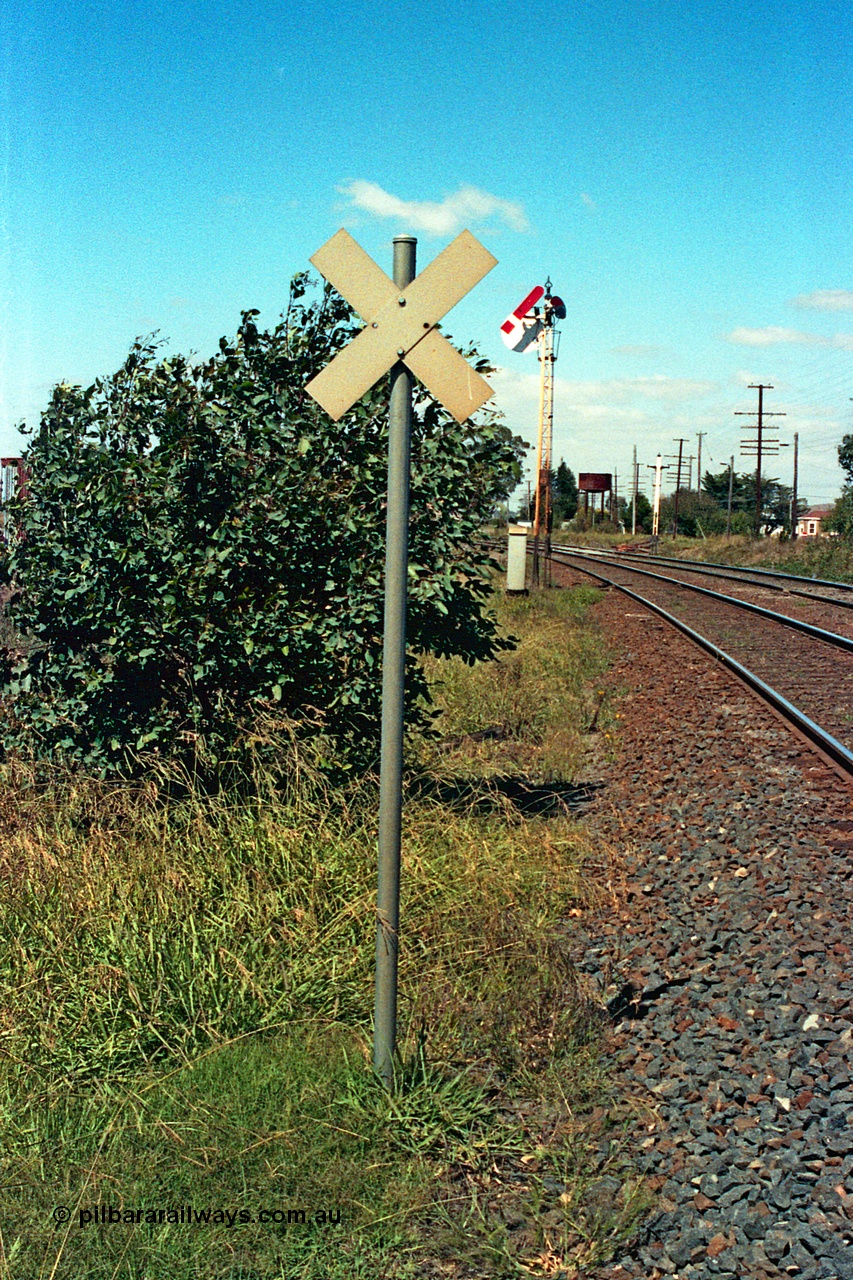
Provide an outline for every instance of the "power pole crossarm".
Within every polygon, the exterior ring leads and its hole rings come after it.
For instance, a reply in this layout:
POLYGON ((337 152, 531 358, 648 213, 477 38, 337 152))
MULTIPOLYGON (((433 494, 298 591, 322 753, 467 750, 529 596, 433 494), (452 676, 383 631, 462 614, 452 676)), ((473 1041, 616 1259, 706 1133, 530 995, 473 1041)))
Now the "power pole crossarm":
MULTIPOLYGON (((746 449, 742 448, 742 452, 751 453, 754 445, 757 460, 755 482, 755 496, 754 537, 759 538, 761 529, 762 505, 762 483, 761 470, 764 441, 764 417, 787 416, 783 413, 766 413, 763 409, 763 394, 764 390, 774 389, 772 384, 750 384, 750 389, 758 389, 757 428, 750 428, 757 431, 757 437, 755 441, 749 441, 746 449)), ((745 411, 736 411, 736 416, 753 416, 745 411)))

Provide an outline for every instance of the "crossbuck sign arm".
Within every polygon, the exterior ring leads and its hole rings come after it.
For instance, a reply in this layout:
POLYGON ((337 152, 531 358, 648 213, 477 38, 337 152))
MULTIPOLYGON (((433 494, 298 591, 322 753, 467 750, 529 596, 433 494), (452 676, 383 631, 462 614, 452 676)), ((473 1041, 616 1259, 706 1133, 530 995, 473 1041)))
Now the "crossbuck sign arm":
POLYGON ((402 291, 342 228, 310 260, 366 322, 365 328, 305 388, 336 421, 400 358, 459 422, 464 421, 491 396, 491 388, 434 326, 496 263, 494 257, 466 230, 402 291))

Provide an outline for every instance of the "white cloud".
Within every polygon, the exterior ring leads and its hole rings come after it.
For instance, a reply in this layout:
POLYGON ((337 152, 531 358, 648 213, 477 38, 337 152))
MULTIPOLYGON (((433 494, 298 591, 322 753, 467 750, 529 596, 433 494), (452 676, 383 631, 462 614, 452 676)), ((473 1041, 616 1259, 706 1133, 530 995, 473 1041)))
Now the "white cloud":
POLYGON ((664 354, 664 348, 653 344, 629 344, 615 347, 610 350, 610 354, 641 358, 650 357, 657 357, 664 354))
POLYGON ((830 336, 808 333, 779 326, 766 326, 758 329, 742 327, 734 330, 726 336, 726 340, 735 344, 756 347, 763 347, 782 344, 791 344, 849 349, 853 349, 853 334, 838 334, 830 336))
POLYGON ((705 396, 716 389, 716 384, 710 381, 654 375, 654 376, 582 382, 574 382, 558 380, 567 396, 583 403, 597 398, 608 403, 623 402, 636 398, 660 401, 675 401, 705 396))
POLYGON ((841 289, 820 289, 807 294, 799 295, 792 300, 792 305, 802 309, 812 309, 828 311, 840 311, 853 310, 853 291, 841 289))
MULTIPOLYGON (((585 424, 597 431, 603 428, 659 429, 661 412, 675 428, 683 420, 694 431, 700 421, 694 408, 681 416, 677 411, 679 405, 704 397, 717 390, 717 384, 696 379, 658 377, 574 381, 559 377, 555 378, 555 402, 559 423, 573 422, 577 427, 585 424)), ((537 420, 539 397, 539 373, 519 373, 506 368, 498 368, 489 378, 495 389, 495 401, 511 421, 513 417, 522 423, 537 420)))
POLYGON ((580 195, 580 199, 586 207, 592 210, 597 209, 597 202, 587 193, 583 191, 580 195))
POLYGON ((394 218, 414 230, 420 230, 432 235, 444 235, 456 233, 467 224, 496 216, 514 231, 527 231, 529 226, 523 207, 519 204, 505 200, 470 185, 463 185, 454 195, 446 196, 441 202, 427 201, 407 201, 386 191, 377 184, 363 180, 354 180, 337 188, 354 206, 380 218, 394 218))
POLYGON ((756 329, 743 327, 734 330, 726 336, 726 340, 741 345, 759 347, 790 343, 813 345, 822 341, 818 335, 811 335, 794 330, 777 326, 768 326, 756 329))

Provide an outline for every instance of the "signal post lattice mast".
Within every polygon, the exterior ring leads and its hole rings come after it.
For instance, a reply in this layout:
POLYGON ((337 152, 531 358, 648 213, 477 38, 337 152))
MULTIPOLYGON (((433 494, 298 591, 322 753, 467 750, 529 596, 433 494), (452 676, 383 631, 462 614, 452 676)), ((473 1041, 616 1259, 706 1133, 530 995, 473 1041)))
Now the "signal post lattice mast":
POLYGON ((551 478, 552 464, 554 394, 554 364, 558 355, 559 336, 556 332, 556 322, 565 318, 566 308, 561 298, 552 295, 550 277, 544 286, 537 286, 501 326, 502 338, 506 345, 516 351, 530 350, 535 342, 539 348, 540 370, 540 391, 537 460, 537 475, 533 527, 533 552, 532 583, 537 586, 540 582, 540 564, 539 541, 544 534, 545 572, 545 585, 550 585, 551 547, 551 533, 553 518, 551 478), (542 310, 535 304, 544 298, 542 310))
POLYGON ((552 467, 554 377, 553 367, 556 357, 554 350, 554 314, 550 292, 550 279, 546 284, 543 326, 539 339, 540 383, 537 483, 533 530, 533 583, 538 585, 540 577, 539 554, 539 537, 544 532, 545 585, 551 585, 551 533, 553 517, 551 479, 552 467))

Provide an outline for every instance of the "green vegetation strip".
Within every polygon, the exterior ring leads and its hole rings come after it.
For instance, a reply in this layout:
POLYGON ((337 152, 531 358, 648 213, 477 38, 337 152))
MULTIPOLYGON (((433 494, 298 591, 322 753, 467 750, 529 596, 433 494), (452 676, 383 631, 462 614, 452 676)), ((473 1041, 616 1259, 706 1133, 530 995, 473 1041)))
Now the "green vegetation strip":
POLYGON ((374 789, 327 794, 315 783, 281 794, 272 783, 256 800, 189 795, 168 801, 154 781, 122 786, 66 774, 46 786, 21 766, 5 765, 0 794, 3 835, 0 876, 0 1096, 2 1108, 0 1279, 159 1280, 389 1277, 548 1274, 605 1258, 641 1214, 647 1199, 619 1153, 626 1107, 611 1096, 599 1053, 603 1024, 568 962, 572 922, 602 898, 605 857, 567 812, 525 818, 496 784, 509 775, 572 784, 591 729, 606 733, 607 709, 597 684, 605 663, 603 641, 585 617, 594 592, 584 589, 507 603, 501 621, 521 642, 496 665, 467 667, 458 659, 426 666, 445 711, 438 738, 411 743, 413 774, 405 821, 400 1088, 390 1097, 375 1083, 369 1068, 375 845, 374 789), (476 805, 442 797, 440 782, 456 797, 475 784, 476 805), (602 1135, 614 1138, 602 1159, 602 1135))

